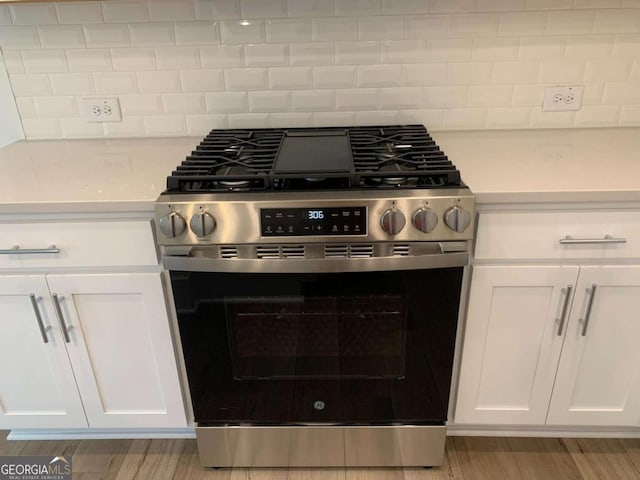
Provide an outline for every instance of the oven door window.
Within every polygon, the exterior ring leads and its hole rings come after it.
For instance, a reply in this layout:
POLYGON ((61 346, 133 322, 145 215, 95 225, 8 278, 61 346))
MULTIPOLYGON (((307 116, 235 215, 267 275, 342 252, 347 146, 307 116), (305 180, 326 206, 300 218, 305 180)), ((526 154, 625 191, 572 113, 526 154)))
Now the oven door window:
POLYGON ((170 272, 185 362, 196 421, 201 425, 241 424, 294 424, 299 423, 386 424, 400 422, 441 425, 446 419, 462 272, 461 268, 416 271, 314 274, 234 274, 187 272, 170 272))

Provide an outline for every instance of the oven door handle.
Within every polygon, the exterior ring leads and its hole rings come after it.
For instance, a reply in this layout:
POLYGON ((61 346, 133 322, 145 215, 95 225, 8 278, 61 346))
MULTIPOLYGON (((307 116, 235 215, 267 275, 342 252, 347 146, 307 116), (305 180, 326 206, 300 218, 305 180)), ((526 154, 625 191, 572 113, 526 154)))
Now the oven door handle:
POLYGON ((407 270, 432 269, 437 268, 462 267, 468 265, 470 255, 466 252, 452 252, 446 253, 411 256, 375 257, 363 258, 332 258, 310 259, 291 258, 279 259, 227 259, 170 255, 164 255, 163 262, 165 269, 172 271, 239 273, 326 273, 407 270))

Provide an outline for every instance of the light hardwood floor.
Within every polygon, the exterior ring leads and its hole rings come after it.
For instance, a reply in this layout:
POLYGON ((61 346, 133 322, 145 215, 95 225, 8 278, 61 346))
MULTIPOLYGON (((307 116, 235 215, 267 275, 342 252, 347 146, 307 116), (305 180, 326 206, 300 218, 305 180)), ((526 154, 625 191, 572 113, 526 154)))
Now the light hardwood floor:
POLYGON ((442 467, 428 470, 420 468, 394 469, 348 469, 334 468, 312 469, 230 469, 210 470, 200 467, 194 440, 97 440, 75 441, 6 441, 7 431, 0 431, 0 455, 73 455, 73 480, 298 480, 497 480, 538 479, 542 480, 591 479, 613 480, 622 479, 640 479, 640 439, 560 439, 512 438, 448 437, 445 462, 442 467))

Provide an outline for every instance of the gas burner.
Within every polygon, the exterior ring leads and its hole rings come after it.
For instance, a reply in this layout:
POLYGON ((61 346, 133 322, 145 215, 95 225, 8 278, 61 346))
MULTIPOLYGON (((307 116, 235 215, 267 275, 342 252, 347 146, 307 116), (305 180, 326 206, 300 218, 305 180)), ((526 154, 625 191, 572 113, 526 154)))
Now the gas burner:
POLYGON ((303 179, 310 184, 317 184, 323 182, 327 180, 326 177, 307 177, 303 179))
POLYGON ((217 184, 235 189, 245 188, 252 184, 250 179, 235 179, 231 178, 227 179, 224 177, 230 177, 251 175, 251 172, 245 167, 241 165, 234 165, 230 166, 226 166, 216 169, 214 174, 218 177, 217 184))
POLYGON ((394 162, 382 166, 376 171, 380 173, 389 173, 398 172, 400 176, 390 176, 368 177, 372 182, 377 184, 394 185, 404 185, 410 183, 415 183, 416 179, 415 177, 408 176, 412 170, 412 169, 398 162, 394 162))

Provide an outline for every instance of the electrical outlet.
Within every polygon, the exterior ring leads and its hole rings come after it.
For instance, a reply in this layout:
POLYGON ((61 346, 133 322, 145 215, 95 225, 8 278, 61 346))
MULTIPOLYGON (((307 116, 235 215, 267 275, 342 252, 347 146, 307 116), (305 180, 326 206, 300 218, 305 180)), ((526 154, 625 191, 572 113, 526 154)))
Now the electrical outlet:
POLYGON ((119 102, 117 96, 112 98, 84 98, 80 100, 80 108, 87 121, 92 123, 113 122, 119 122, 122 120, 119 102))
POLYGON ((542 108, 544 112, 577 111, 581 108, 584 89, 583 85, 577 86, 558 86, 546 87, 542 108))

